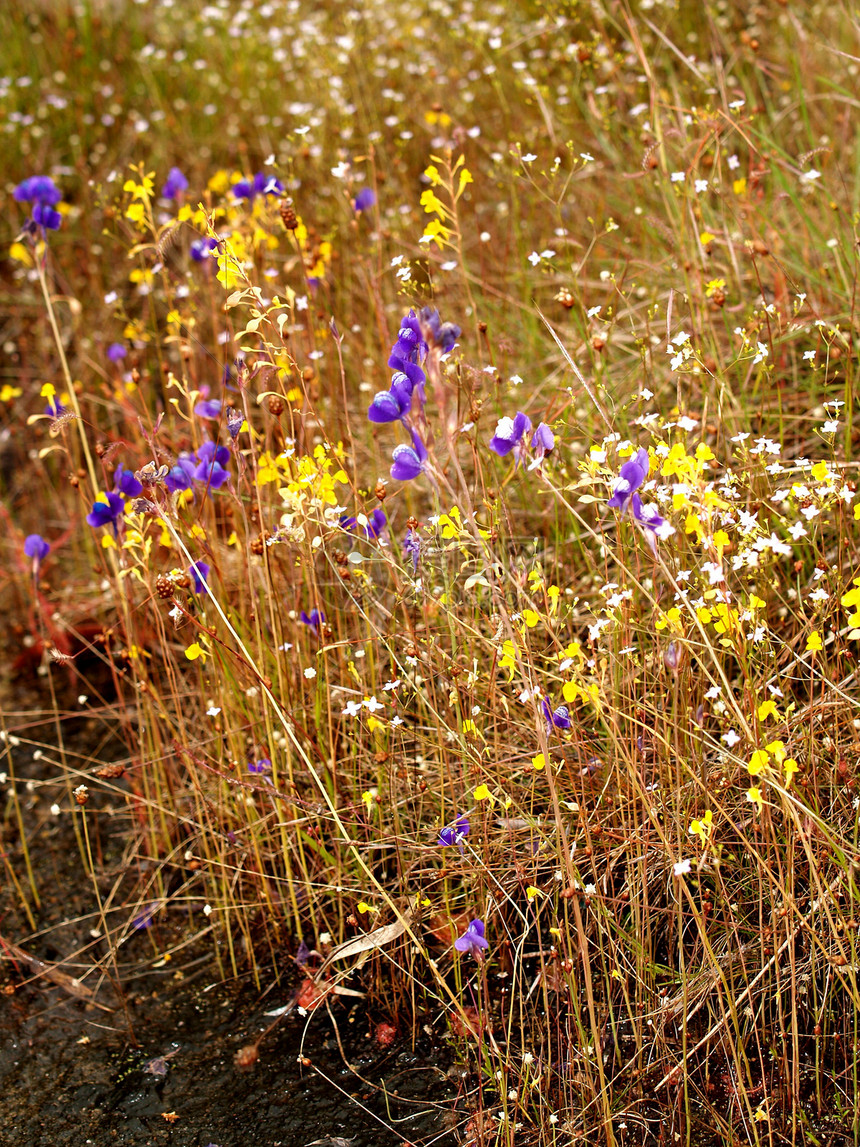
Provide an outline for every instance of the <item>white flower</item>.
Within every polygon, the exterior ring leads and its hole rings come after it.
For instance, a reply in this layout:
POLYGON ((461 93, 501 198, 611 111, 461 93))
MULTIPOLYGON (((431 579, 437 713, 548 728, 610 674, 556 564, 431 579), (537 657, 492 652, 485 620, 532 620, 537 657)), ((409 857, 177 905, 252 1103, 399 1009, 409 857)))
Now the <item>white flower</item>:
POLYGON ((788 531, 795 542, 802 537, 807 536, 807 530, 801 522, 797 522, 790 527, 788 531))
POLYGON ((682 859, 674 864, 673 869, 673 874, 677 877, 679 877, 690 873, 691 869, 691 861, 688 859, 682 859))
POLYGON ((821 172, 813 168, 801 175, 801 182, 812 183, 821 177, 821 172))
POLYGON ((521 161, 524 163, 529 163, 533 162, 538 158, 536 154, 530 153, 521 156, 521 161))
POLYGON ((695 192, 698 194, 702 193, 708 190, 709 185, 707 180, 697 179, 694 184, 695 192))
POLYGON ((379 702, 378 702, 375 696, 373 696, 364 700, 363 705, 372 713, 385 707, 379 702))
POLYGON ((222 711, 220 707, 211 706, 206 710, 206 715, 214 718, 218 716, 222 711))
POLYGON ((304 669, 304 674, 305 678, 310 679, 315 678, 317 674, 315 669, 311 667, 304 669))
POLYGON ((684 182, 686 178, 686 173, 682 171, 676 172, 671 172, 671 182, 676 183, 684 182))
POLYGON ((534 266, 539 264, 541 260, 541 256, 534 250, 528 257, 528 261, 534 266))
POLYGON ((738 156, 735 154, 728 158, 728 168, 731 170, 735 170, 739 168, 740 162, 738 156))
POLYGON ((721 739, 730 749, 740 742, 741 739, 735 730, 731 729, 729 731, 722 735, 721 739))

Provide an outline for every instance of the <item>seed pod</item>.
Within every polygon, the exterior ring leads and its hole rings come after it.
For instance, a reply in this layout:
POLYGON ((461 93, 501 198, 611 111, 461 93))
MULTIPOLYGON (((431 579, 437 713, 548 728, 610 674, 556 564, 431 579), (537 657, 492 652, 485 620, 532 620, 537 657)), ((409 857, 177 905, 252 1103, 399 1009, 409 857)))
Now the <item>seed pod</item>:
POLYGON ((270 413, 277 417, 283 414, 285 407, 284 399, 279 395, 275 394, 269 394, 267 401, 267 407, 270 413))
POLYGON ((161 574, 156 579, 156 592, 158 597, 163 600, 169 600, 173 598, 175 591, 175 586, 173 580, 167 575, 161 574))
POLYGON ((89 801, 89 791, 87 787, 83 785, 80 785, 74 790, 73 795, 77 804, 82 807, 89 801))
POLYGON ((285 229, 295 231, 298 227, 298 221, 292 200, 287 198, 280 201, 279 206, 280 213, 285 229))

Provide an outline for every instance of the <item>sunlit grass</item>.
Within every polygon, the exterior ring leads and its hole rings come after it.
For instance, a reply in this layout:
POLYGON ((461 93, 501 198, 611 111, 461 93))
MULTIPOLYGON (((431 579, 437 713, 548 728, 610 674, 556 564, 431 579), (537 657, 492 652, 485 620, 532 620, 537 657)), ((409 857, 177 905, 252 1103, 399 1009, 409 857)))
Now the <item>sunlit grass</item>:
MULTIPOLYGON (((683 1142, 813 1142, 833 1128, 858 1138, 855 636, 860 630, 853 418, 858 157, 852 122, 857 29, 841 11, 787 3, 767 15, 719 7, 512 6, 367 10, 254 4, 159 4, 33 10, 22 23, 3 15, 2 129, 15 157, 7 173, 2 473, 8 557, 3 602, 21 628, 16 673, 43 683, 54 727, 39 733, 36 787, 74 827, 83 869, 94 882, 93 924, 111 939, 100 973, 121 982, 129 942, 147 936, 153 962, 210 933, 223 976, 281 974, 303 943, 324 958, 341 942, 388 928, 319 973, 323 991, 348 974, 394 1015, 448 1030, 475 1072, 464 1119, 474 1143, 644 1142, 661 1133, 683 1142), (390 355, 405 317, 427 306, 461 329, 458 343, 421 354, 428 405, 411 400, 411 427, 367 421, 373 396, 391 387, 390 355), (109 805, 132 841, 137 876, 104 896, 96 811, 109 805), (20 232, 32 208, 10 194, 23 179, 45 172, 64 193, 59 230, 20 232), (83 711, 127 747, 109 770, 66 745, 63 726, 83 711), (634 502, 612 497, 619 471, 643 449, 649 460, 634 502), (392 450, 412 444, 416 477, 390 477, 392 450), (513 451, 497 450, 520 410, 533 426, 513 451), (39 533, 52 547, 40 561, 24 554, 24 536, 39 533), (481 920, 489 949, 453 943, 481 920), (541 422, 555 439, 546 458, 530 442, 541 422), (127 470, 121 501, 92 516, 115 488, 127 470), (175 164, 188 187, 161 192, 175 164)), ((24 929, 39 930, 39 875, 30 862, 18 780, 3 766, 19 851, 5 858, 24 929)), ((33 722, 12 713, 4 736, 28 743, 33 722)))

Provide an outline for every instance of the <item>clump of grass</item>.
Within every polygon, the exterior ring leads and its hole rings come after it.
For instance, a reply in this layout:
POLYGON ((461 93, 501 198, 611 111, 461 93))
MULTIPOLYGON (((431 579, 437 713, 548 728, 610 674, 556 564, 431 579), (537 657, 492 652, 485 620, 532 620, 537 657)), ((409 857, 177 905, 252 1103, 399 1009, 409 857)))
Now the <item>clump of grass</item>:
MULTIPOLYGON (((639 1142, 658 1132, 691 1142, 820 1135, 830 1112, 857 1138, 857 730, 852 688, 860 623, 853 449, 856 150, 832 58, 853 48, 832 14, 783 11, 765 37, 754 21, 705 4, 697 24, 604 8, 424 22, 414 69, 394 51, 405 32, 383 5, 336 38, 337 12, 319 6, 288 34, 268 6, 195 8, 178 49, 170 5, 151 5, 120 26, 106 13, 83 18, 80 94, 61 96, 49 26, 14 35, 6 97, 28 175, 48 169, 66 194, 57 231, 16 205, 5 275, 16 294, 13 369, 5 386, 10 601, 59 716, 65 684, 127 747, 112 773, 76 763, 60 743, 44 783, 63 780, 85 870, 99 870, 98 802, 123 796, 140 869, 133 897, 95 906, 111 952, 104 969, 121 984, 123 945, 144 931, 160 960, 159 925, 177 913, 218 935, 222 974, 276 975, 301 942, 316 953, 315 1003, 362 963, 362 982, 395 1015, 448 1030, 476 1072, 462 1120, 471 1142, 639 1142), (150 111, 133 153, 109 131, 146 89, 150 111), (192 72, 212 89, 212 114, 181 116, 192 72), (126 37, 138 66, 121 76, 104 53, 126 37), (306 64, 310 42, 323 45, 329 89, 306 64), (39 59, 39 102, 28 92, 25 44, 39 59), (228 107, 210 78, 230 69, 237 98, 228 107), (798 24, 815 19, 803 56, 793 53, 798 24), (38 531, 52 549, 24 555, 23 538, 38 531), (102 666, 98 693, 81 668, 87 655, 102 666), (52 107, 35 127, 24 107, 52 107)), ((36 931, 40 892, 21 829, 20 857, 9 868, 22 912, 36 931)), ((18 787, 10 773, 10 808, 21 827, 18 787)))

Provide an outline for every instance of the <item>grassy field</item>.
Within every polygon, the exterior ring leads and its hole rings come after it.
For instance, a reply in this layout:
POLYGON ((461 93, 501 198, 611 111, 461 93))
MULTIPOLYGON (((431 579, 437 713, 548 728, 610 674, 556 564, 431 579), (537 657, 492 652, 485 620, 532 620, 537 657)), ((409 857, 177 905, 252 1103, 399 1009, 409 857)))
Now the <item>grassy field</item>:
MULTIPOLYGON (((0 588, 14 688, 40 687, 53 734, 32 738, 34 715, 12 705, 1 736, 41 754, 47 816, 73 821, 83 878, 99 874, 99 808, 120 808, 134 893, 94 903, 110 952, 93 972, 122 980, 124 945, 145 930, 156 959, 209 928, 223 976, 304 974, 299 1003, 310 1010, 344 988, 363 989, 398 1023, 447 1030, 473 1074, 464 1144, 837 1144, 860 1142, 857 643, 860 638, 860 518, 853 428, 860 179, 856 100, 860 30, 854 6, 775 0, 759 3, 333 3, 171 0, 19 4, 0 11, 0 132, 5 154, 0 232, 0 502, 5 530, 0 588), (127 749, 109 764, 65 751, 63 730, 84 713, 127 749)), ((7 873, 32 933, 38 932, 40 885, 20 826, 23 789, 3 760, 7 873)))

